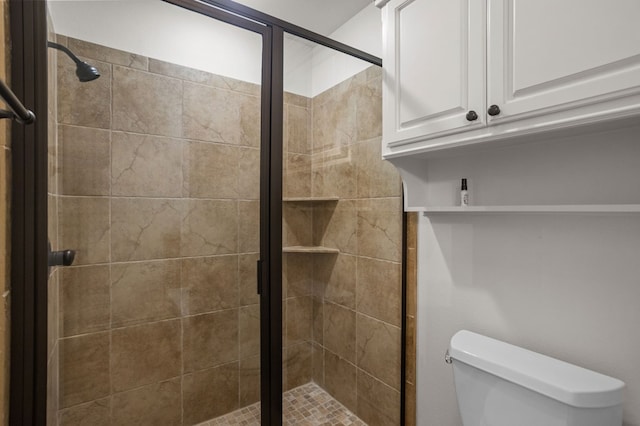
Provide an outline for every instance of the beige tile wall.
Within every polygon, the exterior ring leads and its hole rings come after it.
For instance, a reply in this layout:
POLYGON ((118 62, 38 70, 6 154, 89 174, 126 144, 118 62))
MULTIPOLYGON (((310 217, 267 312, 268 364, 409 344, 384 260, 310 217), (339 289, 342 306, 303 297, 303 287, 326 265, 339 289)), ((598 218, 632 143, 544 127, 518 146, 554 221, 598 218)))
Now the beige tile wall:
MULTIPOLYGON (((59 285, 59 309, 52 302, 51 317, 58 317, 60 340, 52 340, 52 362, 59 360, 59 422, 69 426, 90 418, 97 424, 158 424, 194 424, 256 401, 259 397, 259 312, 255 290, 255 264, 258 248, 259 88, 249 84, 64 37, 58 39, 99 68, 103 77, 91 83, 77 83, 69 59, 57 54, 57 129, 50 145, 53 160, 51 197, 54 246, 77 249, 76 266, 53 273, 53 289, 59 285)), ((285 203, 284 240, 287 245, 320 244, 340 249, 340 255, 287 254, 284 258, 283 325, 285 390, 315 380, 371 425, 399 423, 401 215, 400 180, 392 167, 380 160, 380 72, 372 68, 311 99, 289 94, 285 95, 285 197, 338 196, 340 200, 326 203, 285 203)))
MULTIPOLYGON (((285 197, 338 197, 339 201, 284 203, 284 245, 320 245, 340 249, 337 255, 319 254, 313 255, 285 254, 284 281, 288 283, 287 298, 291 299, 291 281, 311 294, 311 378, 370 425, 398 425, 400 420, 401 271, 402 233, 401 181, 394 167, 381 160, 381 73, 379 68, 372 67, 313 98, 306 114, 301 106, 286 105, 285 116, 287 133, 285 167, 285 197), (300 124, 292 124, 292 117, 300 117, 300 124), (301 124, 304 120, 311 123, 305 130, 301 124)), ((287 312, 286 333, 301 319, 287 312)))
MULTIPOLYGON (((54 247, 77 249, 75 266, 56 271, 53 283, 59 283, 59 340, 53 340, 53 354, 59 353, 59 423, 63 425, 90 424, 193 425, 259 400, 259 312, 255 281, 259 244, 259 87, 250 84, 61 36, 58 41, 98 68, 103 76, 90 83, 78 83, 71 60, 57 52, 57 129, 52 129, 52 180, 52 228, 58 229, 54 247)), ((300 330, 291 338, 302 339, 305 331, 300 330)))
MULTIPOLYGON (((11 154, 10 145, 10 128, 8 120, 0 120, 0 256, 0 348, 0 425, 8 424, 9 382, 9 338, 10 332, 9 313, 9 293, 10 288, 9 277, 10 251, 9 243, 10 175, 11 154)), ((8 83, 10 62, 8 46, 10 46, 8 0, 0 0, 0 36, 3 40, 0 44, 0 78, 8 83)))
POLYGON ((407 213, 407 247, 406 270, 406 360, 405 369, 406 374, 405 391, 405 426, 416 426, 416 414, 416 325, 417 299, 417 238, 418 212, 407 213))

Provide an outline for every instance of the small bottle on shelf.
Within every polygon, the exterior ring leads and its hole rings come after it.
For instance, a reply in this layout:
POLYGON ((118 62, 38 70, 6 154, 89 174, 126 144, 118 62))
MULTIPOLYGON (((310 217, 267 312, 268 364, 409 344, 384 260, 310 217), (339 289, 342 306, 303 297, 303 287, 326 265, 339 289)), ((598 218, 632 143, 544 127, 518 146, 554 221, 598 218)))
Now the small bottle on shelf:
POLYGON ((466 178, 462 178, 460 196, 460 205, 463 207, 469 206, 469 196, 467 188, 467 180, 466 178))

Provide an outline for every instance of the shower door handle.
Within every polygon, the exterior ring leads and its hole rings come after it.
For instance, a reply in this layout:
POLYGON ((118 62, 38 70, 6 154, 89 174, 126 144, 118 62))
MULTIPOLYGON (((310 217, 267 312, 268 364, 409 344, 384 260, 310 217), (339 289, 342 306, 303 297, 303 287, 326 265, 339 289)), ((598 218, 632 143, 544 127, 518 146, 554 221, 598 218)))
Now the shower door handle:
POLYGON ((52 266, 68 266, 72 265, 75 258, 76 252, 70 249, 58 251, 52 251, 50 240, 48 243, 48 260, 49 274, 52 266))

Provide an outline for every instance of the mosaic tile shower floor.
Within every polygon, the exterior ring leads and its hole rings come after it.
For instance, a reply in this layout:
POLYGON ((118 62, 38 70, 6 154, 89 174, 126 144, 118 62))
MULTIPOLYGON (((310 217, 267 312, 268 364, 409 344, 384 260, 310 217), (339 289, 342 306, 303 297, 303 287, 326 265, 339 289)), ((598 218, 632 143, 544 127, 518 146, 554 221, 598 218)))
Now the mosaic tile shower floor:
MULTIPOLYGON (((364 422, 333 398, 315 383, 309 383, 284 393, 283 397, 284 425, 293 426, 318 426, 322 425, 353 426, 368 426, 364 422)), ((203 423, 197 426, 228 426, 233 425, 260 426, 260 402, 259 402, 225 415, 203 423)))

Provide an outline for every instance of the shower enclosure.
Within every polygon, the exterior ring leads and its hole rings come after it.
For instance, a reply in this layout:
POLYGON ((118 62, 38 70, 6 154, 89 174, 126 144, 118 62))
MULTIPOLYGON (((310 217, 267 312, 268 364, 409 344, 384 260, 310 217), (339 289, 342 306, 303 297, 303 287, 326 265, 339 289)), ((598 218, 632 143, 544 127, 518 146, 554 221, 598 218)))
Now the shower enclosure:
POLYGON ((31 13, 41 22, 48 11, 46 38, 37 53, 47 57, 48 92, 35 109, 41 131, 24 139, 47 136, 48 167, 45 182, 35 183, 36 201, 24 204, 40 224, 31 247, 39 259, 48 238, 60 261, 49 272, 41 261, 32 280, 33 305, 28 305, 29 291, 17 295, 27 301, 13 314, 33 318, 34 348, 23 339, 15 370, 23 392, 12 392, 12 415, 17 424, 64 425, 193 425, 219 418, 268 425, 323 421, 335 415, 354 424, 398 425, 402 417, 402 216, 400 179, 393 168, 380 160, 381 74, 377 58, 228 1, 148 1, 134 2, 51 2, 47 10, 25 5, 23 18, 31 13), (316 405, 316 419, 300 418, 311 408, 297 405, 302 399, 316 405), (30 356, 35 364, 35 386, 30 388, 28 374, 30 356), (119 17, 119 33, 112 30, 115 17, 119 17))

